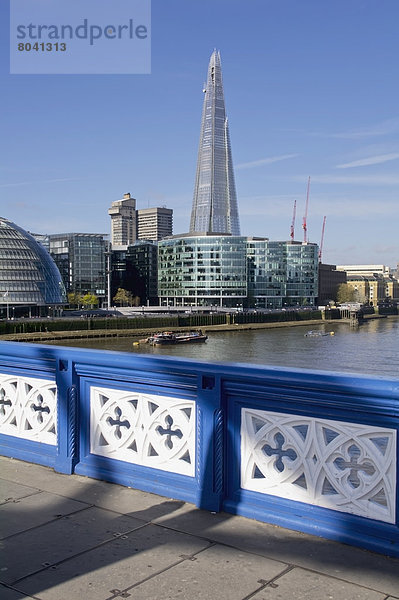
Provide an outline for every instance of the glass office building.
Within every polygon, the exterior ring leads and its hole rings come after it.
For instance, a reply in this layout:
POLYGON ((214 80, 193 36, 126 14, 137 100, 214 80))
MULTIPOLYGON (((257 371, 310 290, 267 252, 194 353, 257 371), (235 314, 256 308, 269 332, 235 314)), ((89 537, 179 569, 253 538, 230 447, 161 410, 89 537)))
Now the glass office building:
POLYGON ((50 252, 59 269, 67 291, 83 295, 90 292, 100 298, 100 302, 105 301, 106 291, 106 269, 105 262, 106 240, 104 234, 67 233, 63 234, 53 234, 49 235, 50 243, 50 252))
POLYGON ((210 235, 192 236, 188 235, 163 240, 158 243, 158 294, 160 304, 164 306, 218 306, 231 307, 242 306, 247 295, 246 268, 246 238, 241 236, 224 236, 210 235))
POLYGON ((194 236, 186 235, 160 241, 158 245, 158 292, 160 304, 166 306, 218 306, 236 308, 280 308, 315 304, 317 293, 318 269, 318 245, 298 242, 272 242, 265 238, 248 238, 241 236, 216 236, 210 235, 194 236))
POLYGON ((132 294, 132 296, 137 298, 140 305, 158 305, 157 286, 157 244, 149 241, 137 241, 134 245, 128 246, 127 250, 112 250, 112 256, 111 283, 111 301, 117 292, 118 288, 124 289, 132 294))
POLYGON ((239 219, 228 124, 225 107, 220 56, 219 52, 215 50, 210 58, 203 106, 202 119, 194 193, 190 225, 190 234, 207 233, 240 235, 239 219))
POLYGON ((318 246, 312 243, 271 241, 265 238, 248 238, 247 245, 248 285, 248 305, 255 308, 280 308, 296 306, 314 305, 318 292, 318 246))
POLYGON ((31 234, 4 218, 0 218, 0 303, 3 317, 10 316, 35 315, 41 313, 35 308, 61 305, 66 303, 65 289, 58 268, 46 250, 31 234))

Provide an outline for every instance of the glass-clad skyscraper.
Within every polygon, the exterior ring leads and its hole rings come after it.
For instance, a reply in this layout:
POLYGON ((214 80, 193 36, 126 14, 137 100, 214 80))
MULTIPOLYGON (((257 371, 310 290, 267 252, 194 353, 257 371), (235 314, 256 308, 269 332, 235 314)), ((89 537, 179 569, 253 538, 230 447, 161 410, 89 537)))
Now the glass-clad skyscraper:
POLYGON ((203 233, 240 235, 239 217, 229 135, 228 122, 226 115, 224 97, 220 57, 220 53, 216 50, 212 53, 209 64, 203 108, 196 177, 190 225, 190 233, 199 232, 203 233))

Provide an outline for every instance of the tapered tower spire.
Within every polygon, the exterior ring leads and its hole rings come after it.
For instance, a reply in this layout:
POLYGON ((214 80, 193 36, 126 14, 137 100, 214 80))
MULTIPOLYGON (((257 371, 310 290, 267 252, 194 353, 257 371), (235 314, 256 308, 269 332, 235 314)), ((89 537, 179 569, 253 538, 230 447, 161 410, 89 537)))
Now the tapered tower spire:
POLYGON ((231 152, 228 124, 225 108, 221 67, 220 53, 214 49, 210 59, 204 98, 196 177, 190 225, 190 233, 199 232, 240 235, 240 231, 236 192, 231 152))

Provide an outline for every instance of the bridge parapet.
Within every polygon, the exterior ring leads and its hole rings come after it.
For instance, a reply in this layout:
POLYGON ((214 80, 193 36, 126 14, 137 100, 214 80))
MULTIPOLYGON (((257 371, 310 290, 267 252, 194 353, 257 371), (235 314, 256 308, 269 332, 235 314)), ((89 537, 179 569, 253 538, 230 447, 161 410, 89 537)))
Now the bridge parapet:
POLYGON ((1 342, 0 348, 0 452, 4 455, 49 466, 63 473, 76 473, 191 502, 201 508, 213 511, 223 510, 399 557, 398 464, 397 432, 399 423, 399 379, 392 379, 304 370, 244 365, 219 365, 187 360, 7 342, 1 342))

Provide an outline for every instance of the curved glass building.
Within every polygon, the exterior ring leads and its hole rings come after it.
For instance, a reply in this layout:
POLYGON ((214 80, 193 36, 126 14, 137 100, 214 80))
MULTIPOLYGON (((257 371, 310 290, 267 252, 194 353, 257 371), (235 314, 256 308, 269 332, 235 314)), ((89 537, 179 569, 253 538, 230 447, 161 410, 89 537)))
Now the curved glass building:
POLYGON ((67 302, 65 290, 58 268, 49 254, 43 246, 35 240, 33 236, 15 224, 4 218, 0 217, 0 305, 5 306, 37 306, 35 307, 65 304, 67 302))

